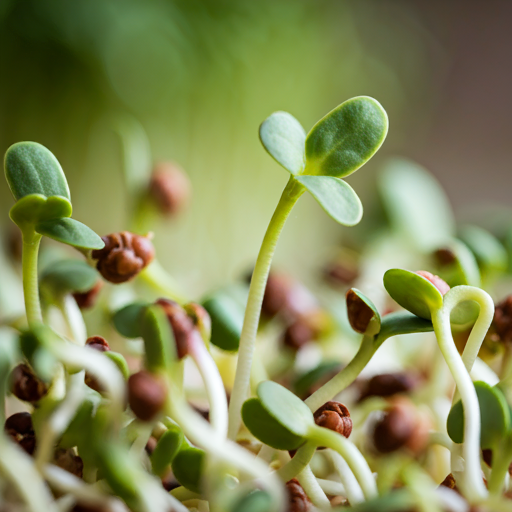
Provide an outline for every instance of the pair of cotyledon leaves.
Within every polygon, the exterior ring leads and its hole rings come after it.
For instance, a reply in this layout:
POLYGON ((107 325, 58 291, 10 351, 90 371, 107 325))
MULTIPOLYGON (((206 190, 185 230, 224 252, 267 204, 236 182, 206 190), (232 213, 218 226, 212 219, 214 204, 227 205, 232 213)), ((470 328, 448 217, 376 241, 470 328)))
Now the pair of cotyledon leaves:
POLYGON ((358 196, 348 184, 341 179, 351 174, 367 162, 382 145, 388 130, 388 121, 387 114, 379 103, 372 98, 363 96, 353 98, 344 102, 321 119, 307 135, 301 124, 290 114, 285 112, 275 112, 264 121, 260 127, 260 138, 264 147, 274 159, 293 175, 295 180, 300 183, 310 192, 329 215, 340 224, 351 226, 357 224, 361 220, 363 209, 358 196))
POLYGON ((105 245, 100 237, 85 225, 71 218, 72 210, 69 188, 63 171, 57 159, 46 147, 34 142, 21 142, 13 145, 7 150, 4 163, 6 180, 16 201, 10 212, 10 217, 20 228, 26 234, 35 232, 69 245, 82 249, 100 249, 105 245))

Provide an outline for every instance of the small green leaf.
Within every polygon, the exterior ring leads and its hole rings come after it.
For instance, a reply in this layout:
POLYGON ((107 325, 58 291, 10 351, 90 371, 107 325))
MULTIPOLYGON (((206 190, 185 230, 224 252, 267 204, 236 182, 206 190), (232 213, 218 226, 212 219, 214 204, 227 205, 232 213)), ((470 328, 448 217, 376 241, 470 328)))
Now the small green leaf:
POLYGON ((194 447, 190 447, 180 451, 175 457, 172 463, 172 469, 175 477, 181 485, 193 492, 201 493, 201 479, 203 471, 205 454, 204 451, 194 447))
POLYGON ((150 457, 152 466, 153 473, 161 477, 165 476, 172 462, 182 447, 184 440, 184 435, 181 429, 176 425, 172 425, 160 438, 150 457))
POLYGON ((285 427, 264 408, 261 402, 258 398, 252 398, 244 402, 242 409, 242 416, 244 424, 255 437, 262 442, 276 449, 285 450, 295 450, 305 442, 305 437, 295 434, 285 427))
POLYGON ((461 241, 456 239, 452 239, 434 252, 434 256, 439 270, 439 274, 447 283, 451 287, 462 285, 480 287, 481 282, 480 273, 476 259, 472 251, 461 241))
POLYGON ((386 112, 376 100, 369 97, 362 96, 350 99, 341 104, 316 123, 307 136, 306 141, 306 166, 304 174, 314 175, 333 176, 340 178, 347 176, 354 172, 367 162, 381 146, 387 134, 388 128, 388 120, 386 112))
POLYGON ((27 228, 33 229, 37 223, 55 219, 59 219, 65 217, 70 217, 72 213, 71 203, 66 198, 59 196, 52 196, 47 198, 39 194, 32 194, 23 197, 14 204, 10 211, 10 219, 23 230, 27 228))
POLYGON ((34 142, 19 142, 9 147, 6 153, 4 162, 6 179, 16 200, 31 194, 40 194, 47 197, 54 196, 62 196, 70 201, 70 191, 64 173, 57 159, 46 147, 34 142))
POLYGON ((399 305, 418 316, 427 319, 431 319, 431 310, 441 308, 443 304, 443 295, 430 281, 414 272, 400 269, 391 269, 386 272, 384 276, 384 285, 389 294, 399 305))
POLYGON ((461 239, 470 249, 474 254, 480 268, 484 271, 495 271, 502 272, 507 268, 508 260, 508 255, 506 249, 496 237, 486 230, 477 226, 468 225, 463 227, 459 231, 459 235, 461 239))
POLYGON ((105 246, 103 240, 93 231, 88 227, 80 222, 70 218, 61 218, 42 222, 36 225, 35 230, 40 234, 71 246, 83 249, 101 249, 105 246))
POLYGON ((412 161, 402 158, 391 158, 385 165, 379 181, 379 186, 387 214, 394 229, 402 234, 407 241, 422 251, 432 251, 445 243, 455 235, 455 223, 449 201, 444 191, 438 182, 428 171, 412 161))
POLYGON ((50 286, 55 292, 64 294, 74 292, 86 292, 93 288, 99 278, 98 271, 83 261, 74 259, 62 260, 53 262, 50 266, 46 268, 41 278, 42 284, 50 286))
POLYGON ((116 365, 123 376, 126 381, 130 374, 129 368, 126 360, 123 355, 117 352, 113 351, 107 351, 103 353, 103 354, 112 361, 116 365))
POLYGON ((296 178, 313 196, 330 217, 340 224, 347 226, 353 226, 359 223, 363 214, 363 208, 360 200, 356 193, 349 184, 338 178, 330 176, 314 176, 304 175, 296 178))
POLYGON ((224 350, 229 351, 236 351, 238 350, 244 317, 244 308, 238 301, 226 293, 219 292, 202 303, 202 304, 209 314, 211 319, 211 343, 224 350))
POLYGON ((375 336, 380 331, 381 325, 381 318, 376 307, 371 300, 360 291, 354 288, 352 288, 346 293, 347 311, 348 318, 351 326, 356 332, 370 336, 375 336))
POLYGON ((307 394, 314 385, 322 383, 339 371, 341 370, 342 366, 339 362, 330 361, 328 362, 323 362, 313 369, 299 376, 296 380, 293 387, 296 394, 305 399, 307 394))
POLYGON ((46 382, 50 382, 54 375, 55 366, 58 362, 47 347, 48 339, 46 331, 49 327, 42 326, 29 331, 25 331, 20 334, 19 343, 22 352, 34 370, 37 376, 46 382))
POLYGON ((156 372, 159 370, 165 370, 169 368, 172 361, 176 359, 175 346, 174 337, 166 315, 161 306, 156 305, 152 305, 147 307, 142 317, 141 332, 145 346, 145 364, 147 369, 152 372, 156 372))
POLYGON ((251 492, 245 496, 240 499, 231 510, 231 512, 266 512, 271 509, 272 497, 266 492, 258 489, 251 492))
POLYGON ((137 338, 142 336, 141 328, 142 322, 142 317, 149 303, 140 301, 128 305, 115 312, 112 318, 112 320, 117 331, 123 336, 127 338, 137 338))
POLYGON ((290 114, 286 112, 278 111, 270 115, 261 125, 259 131, 260 140, 267 151, 274 159, 293 175, 299 174, 303 169, 305 164, 304 153, 305 149, 306 133, 301 124, 290 114))
MULTIPOLYGON (((510 411, 503 393, 496 386, 492 387, 483 381, 478 381, 474 383, 480 407, 481 429, 481 433, 480 444, 482 449, 496 448, 501 439, 510 431, 510 411)), ((447 428, 450 438, 456 443, 462 443, 464 438, 464 415, 462 402, 459 400, 452 408, 448 416, 447 423, 447 428)))

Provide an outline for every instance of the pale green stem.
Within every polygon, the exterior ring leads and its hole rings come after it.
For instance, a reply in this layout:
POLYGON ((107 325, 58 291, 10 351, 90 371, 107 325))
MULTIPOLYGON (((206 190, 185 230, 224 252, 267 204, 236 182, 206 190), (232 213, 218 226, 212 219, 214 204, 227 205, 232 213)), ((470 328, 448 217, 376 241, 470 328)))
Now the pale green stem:
POLYGON ((190 355, 193 359, 203 380, 209 402, 210 410, 209 416, 212 427, 221 437, 226 437, 228 425, 228 413, 227 398, 223 382, 216 365, 213 359, 205 346, 199 331, 194 330, 189 348, 190 355))
MULTIPOLYGON (((326 495, 337 496, 347 496, 346 490, 343 484, 340 482, 318 478, 317 477, 317 481, 322 489, 326 495)), ((335 453, 334 451, 330 453, 335 453)))
POLYGON ((308 442, 300 448, 299 448, 293 458, 279 469, 276 473, 282 481, 286 482, 294 478, 307 467, 316 451, 317 445, 314 443, 308 442))
POLYGON ((138 278, 143 281, 156 292, 162 294, 167 298, 175 301, 180 304, 184 304, 188 301, 184 295, 179 290, 175 281, 156 259, 151 264, 139 273, 138 278))
POLYGON ((26 503, 27 509, 31 512, 54 512, 56 509, 53 503, 53 498, 40 475, 36 469, 32 460, 24 451, 3 435, 0 435, 0 470, 4 478, 10 481, 18 493, 20 498, 26 503))
POLYGON ((270 463, 276 451, 277 450, 267 445, 262 445, 257 457, 268 463, 270 463))
POLYGON ((343 436, 329 429, 318 427, 316 425, 311 427, 308 433, 308 439, 315 442, 320 446, 325 446, 339 453, 345 460, 354 474, 366 498, 370 499, 377 496, 377 488, 375 480, 366 460, 361 453, 353 443, 343 436))
POLYGON ((323 510, 331 508, 330 502, 313 473, 309 465, 304 468, 304 469, 297 477, 297 479, 310 499, 314 506, 323 510))
POLYGON ((232 395, 230 400, 229 411, 229 423, 228 438, 235 440, 241 424, 241 408, 249 393, 252 362, 262 303, 271 264, 279 236, 294 205, 305 190, 303 186, 294 180, 293 175, 285 188, 265 234, 257 259, 251 281, 238 352, 238 359, 232 395))
POLYGON ((195 499, 200 499, 201 497, 200 495, 194 492, 189 490, 184 487, 180 486, 170 491, 170 495, 171 494, 180 501, 185 501, 195 499))
POLYGON ((452 337, 450 321, 450 308, 446 302, 441 309, 432 311, 432 321, 440 349, 454 379, 461 396, 464 412, 464 441, 462 450, 466 465, 463 477, 465 493, 470 502, 485 498, 488 494, 482 479, 480 468, 480 410, 476 392, 470 376, 458 352, 452 337))
POLYGON ((429 433, 429 445, 438 445, 446 448, 451 451, 454 445, 453 441, 450 439, 448 435, 442 432, 435 432, 433 431, 429 433))
POLYGON ((355 380, 371 359, 375 352, 375 346, 373 337, 365 336, 358 351, 350 363, 337 374, 305 400, 306 405, 314 412, 325 403, 333 399, 338 394, 349 386, 355 380))
POLYGON ((505 346, 505 351, 503 355, 502 362, 500 370, 500 379, 501 381, 505 380, 508 376, 512 375, 512 345, 508 343, 505 346))
POLYGON ((493 451, 492 469, 489 484, 489 492, 494 495, 501 495, 505 483, 505 479, 512 459, 512 439, 509 435, 502 444, 501 442, 493 451))
POLYGON ((26 313, 29 327, 43 322, 39 296, 38 277, 38 255, 39 247, 42 236, 34 232, 31 236, 23 234, 22 271, 23 269, 23 287, 26 313))
POLYGON ((81 346, 84 346, 87 338, 87 332, 84 320, 80 309, 75 300, 71 295, 68 294, 64 296, 59 304, 59 308, 63 316, 71 338, 75 343, 81 346))
POLYGON ((349 499, 351 506, 364 501, 364 494, 354 474, 345 460, 339 453, 331 450, 331 456, 333 464, 345 489, 345 496, 349 499))

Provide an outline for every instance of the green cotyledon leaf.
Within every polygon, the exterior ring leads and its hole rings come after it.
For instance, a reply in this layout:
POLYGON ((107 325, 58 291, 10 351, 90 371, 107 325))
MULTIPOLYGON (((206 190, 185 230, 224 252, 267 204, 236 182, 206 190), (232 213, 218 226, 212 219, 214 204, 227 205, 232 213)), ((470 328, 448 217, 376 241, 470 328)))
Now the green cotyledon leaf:
POLYGON ((74 219, 68 218, 60 218, 37 223, 35 227, 36 232, 60 242, 80 249, 102 249, 104 246, 104 241, 95 232, 85 225, 74 219))
POLYGON ((13 195, 16 200, 31 194, 39 194, 46 197, 55 196, 61 196, 70 201, 70 191, 64 173, 58 161, 51 151, 42 145, 34 142, 19 142, 9 147, 5 155, 4 165, 6 179, 13 195))
POLYGON ((361 96, 347 100, 318 121, 308 134, 306 140, 306 164, 303 174, 308 175, 333 176, 340 178, 346 177, 354 172, 367 162, 376 152, 384 142, 388 129, 388 118, 385 111, 378 101, 369 97, 361 96))

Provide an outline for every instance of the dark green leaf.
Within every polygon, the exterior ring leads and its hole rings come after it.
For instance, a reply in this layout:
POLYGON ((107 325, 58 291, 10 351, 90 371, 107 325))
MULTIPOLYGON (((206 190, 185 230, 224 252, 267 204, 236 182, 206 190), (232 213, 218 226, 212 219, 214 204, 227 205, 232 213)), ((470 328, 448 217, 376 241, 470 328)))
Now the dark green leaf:
POLYGON ((49 328, 43 326, 29 331, 25 331, 20 334, 20 347, 23 354, 27 359, 37 375, 39 377, 46 382, 50 382, 54 375, 55 366, 57 362, 51 351, 47 347, 47 338, 44 331, 49 328))
POLYGON ((431 319, 431 309, 438 309, 442 307, 443 303, 443 297, 441 293, 430 281, 414 272, 400 269, 391 269, 386 272, 384 276, 384 285, 389 294, 399 305, 418 316, 427 319, 431 319))
POLYGON ((176 351, 173 333, 166 315, 161 306, 155 305, 147 307, 142 317, 141 333, 144 340, 145 348, 145 365, 149 371, 156 371, 169 369, 171 362, 176 359, 176 351))
POLYGON ((239 500, 232 509, 231 512, 266 512, 271 509, 271 505, 272 501, 271 496, 266 492, 258 489, 251 492, 239 500))
POLYGON ((379 103, 372 98, 361 96, 346 101, 330 112, 313 127, 306 138, 306 167, 303 174, 331 176, 342 178, 354 172, 368 161, 381 146, 386 136, 388 128, 388 121, 387 114, 379 103))
POLYGON ((507 251, 501 243, 496 237, 486 230, 477 226, 469 225, 462 227, 459 231, 459 235, 462 241, 468 246, 475 256, 479 266, 484 271, 503 271, 507 268, 508 260, 507 251))
POLYGON ((129 338, 137 338, 142 336, 141 328, 142 322, 142 316, 149 303, 140 301, 142 302, 136 302, 128 305, 115 312, 112 319, 116 330, 123 336, 129 338))
POLYGON ((16 202, 10 211, 10 217, 13 222, 19 226, 22 230, 26 228, 34 229, 34 227, 37 223, 60 218, 70 217, 72 213, 71 203, 66 198, 58 196, 52 196, 48 198, 38 194, 32 194, 24 197, 16 202))
POLYGON ((244 317, 244 308, 238 301, 226 293, 219 292, 202 303, 202 304, 209 314, 211 319, 211 343, 224 350, 231 351, 238 351, 239 343, 244 317))
POLYGON ((116 365, 123 376, 126 381, 130 374, 129 368, 127 363, 123 355, 117 352, 112 351, 108 351, 103 354, 112 361, 116 365))
POLYGON ((33 142, 19 142, 9 147, 5 156, 5 175, 10 188, 16 200, 30 194, 40 194, 47 197, 54 196, 62 196, 70 201, 70 194, 66 178, 58 161, 49 150, 40 144, 33 142))
POLYGON ((360 200, 355 191, 344 181, 338 178, 330 176, 313 176, 305 175, 295 178, 309 191, 330 217, 340 224, 347 226, 353 226, 359 223, 363 214, 363 208, 360 200))
POLYGON ((265 409, 258 398, 251 398, 244 403, 242 409, 242 417, 245 425, 254 436, 262 442, 274 448, 282 450, 293 450, 302 445, 305 441, 305 437, 295 434, 285 427, 265 409))
POLYGON ((329 361, 331 362, 322 362, 315 368, 305 373, 298 377, 294 384, 294 390, 297 395, 305 399, 307 394, 314 385, 321 384, 325 382, 342 368, 341 363, 329 361))
POLYGON ((381 317, 372 301, 360 291, 354 288, 352 288, 346 293, 347 311, 348 318, 351 326, 356 332, 370 336, 375 336, 380 331, 381 325, 381 317))
POLYGON ((444 191, 438 182, 428 171, 412 161, 402 158, 391 158, 384 168, 379 181, 380 189, 388 216, 394 229, 399 232, 416 247, 423 251, 432 251, 445 243, 455 235, 455 223, 449 202, 444 191))
MULTIPOLYGON (((414 509, 415 501, 417 498, 411 493, 409 489, 403 488, 404 489, 395 490, 384 496, 372 499, 349 508, 350 511, 357 512, 405 512, 414 509)), ((336 509, 336 511, 341 510, 345 510, 343 509, 336 509)))
MULTIPOLYGON (((481 429, 481 437, 480 442, 482 449, 491 449, 496 447, 500 441, 510 430, 510 411, 503 393, 496 387, 492 387, 483 381, 478 381, 474 383, 480 407, 481 429)), ((447 422, 447 428, 450 438, 456 443, 462 443, 464 438, 464 415, 462 402, 459 400, 452 408, 449 414, 447 422)))
POLYGON ((303 170, 305 163, 304 153, 305 149, 306 134, 304 129, 298 121, 290 114, 286 112, 279 111, 272 114, 261 124, 259 132, 261 142, 269 154, 280 164, 292 174, 297 175, 303 170))
POLYGON ((82 249, 101 249, 105 246, 103 240, 93 231, 88 227, 80 222, 70 218, 62 218, 38 223, 35 229, 38 233, 63 243, 82 249))
POLYGON ((153 473, 161 477, 165 476, 172 462, 184 443, 184 437, 183 433, 179 427, 173 424, 160 438, 150 457, 152 466, 153 473))
POLYGON ((180 451, 175 457, 172 463, 172 468, 174 475, 180 484, 191 491, 198 493, 201 493, 201 479, 203 471, 205 454, 204 451, 197 448, 190 447, 180 451))
POLYGON ((99 275, 97 271, 85 262, 80 260, 70 259, 64 260, 56 261, 46 268, 41 278, 43 283, 49 286, 58 293, 82 292, 86 292, 93 288, 99 279, 99 275))

